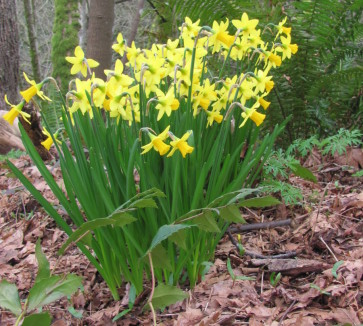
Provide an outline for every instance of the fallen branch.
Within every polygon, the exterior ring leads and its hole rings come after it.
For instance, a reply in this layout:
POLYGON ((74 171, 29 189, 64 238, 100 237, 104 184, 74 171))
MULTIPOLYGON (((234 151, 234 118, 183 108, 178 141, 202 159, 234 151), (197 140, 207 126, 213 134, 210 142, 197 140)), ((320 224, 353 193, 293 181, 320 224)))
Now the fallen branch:
POLYGON ((257 223, 241 225, 241 226, 229 228, 229 232, 234 233, 246 231, 271 228, 282 226, 290 225, 291 223, 291 219, 287 219, 285 220, 275 221, 269 222, 257 223))
MULTIPOLYGON (((282 254, 275 255, 271 256, 267 256, 250 251, 245 249, 244 251, 244 255, 247 255, 253 257, 251 258, 270 259, 279 259, 284 258, 295 257, 297 253, 295 251, 289 252, 282 254)), ((240 248, 237 242, 233 237, 233 236, 229 230, 226 231, 226 232, 233 245, 236 247, 238 253, 240 250, 240 248)))

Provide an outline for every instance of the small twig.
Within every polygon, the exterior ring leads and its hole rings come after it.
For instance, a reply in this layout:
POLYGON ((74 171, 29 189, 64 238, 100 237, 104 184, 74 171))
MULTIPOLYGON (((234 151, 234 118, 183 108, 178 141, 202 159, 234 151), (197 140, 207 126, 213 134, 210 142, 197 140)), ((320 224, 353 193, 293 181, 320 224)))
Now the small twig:
POLYGON ((326 191, 330 183, 327 183, 323 191, 323 193, 319 202, 318 207, 318 208, 315 221, 313 227, 310 229, 312 229, 312 233, 310 238, 310 242, 312 241, 315 231, 315 230, 318 220, 321 208, 322 202, 325 196, 326 191))
POLYGON ((296 301, 295 299, 286 311, 281 318, 279 323, 278 326, 281 326, 283 321, 286 317, 287 315, 292 309, 296 302, 296 301))
POLYGON ((264 294, 263 293, 264 279, 264 271, 263 269, 261 278, 261 282, 260 293, 261 291, 260 295, 264 294))
POLYGON ((334 253, 322 237, 323 236, 319 236, 319 238, 323 243, 331 254, 335 260, 337 263, 338 261, 338 260, 334 253))
POLYGON ((281 226, 290 225, 291 223, 291 219, 287 219, 285 220, 275 221, 259 223, 255 223, 242 225, 237 227, 229 228, 229 231, 232 233, 247 231, 254 230, 272 228, 281 226))
POLYGON ((152 304, 152 300, 155 288, 155 278, 154 273, 152 259, 151 254, 149 251, 148 256, 150 265, 152 281, 152 286, 150 294, 148 301, 148 303, 151 309, 153 317, 153 322, 154 326, 156 326, 156 314, 154 308, 152 304))
MULTIPOLYGON (((287 252, 287 253, 270 256, 267 256, 250 251, 245 249, 244 254, 247 255, 251 256, 252 258, 269 259, 276 259, 287 258, 296 256, 297 253, 295 251, 287 252)), ((226 231, 226 232, 229 238, 232 243, 236 248, 238 253, 239 253, 240 249, 237 242, 233 237, 233 236, 229 230, 226 231)))

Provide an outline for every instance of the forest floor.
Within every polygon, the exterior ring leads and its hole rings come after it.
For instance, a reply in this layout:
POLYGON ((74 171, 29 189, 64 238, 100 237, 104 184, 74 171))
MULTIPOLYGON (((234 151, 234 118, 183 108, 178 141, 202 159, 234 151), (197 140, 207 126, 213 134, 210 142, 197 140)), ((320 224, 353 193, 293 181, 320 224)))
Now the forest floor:
MULTIPOLYGON (((157 312, 157 325, 360 325, 363 321, 363 178, 353 177, 351 170, 332 157, 323 157, 316 151, 303 163, 310 168, 318 179, 318 183, 313 183, 291 176, 290 182, 304 193, 304 200, 297 206, 280 205, 272 208, 242 210, 243 216, 248 223, 255 223, 291 219, 291 223, 284 226, 240 232, 240 241, 246 250, 266 256, 282 254, 294 251, 296 255, 289 258, 259 259, 248 254, 241 256, 227 235, 223 238, 216 251, 214 264, 204 278, 189 294, 189 298, 162 311, 157 312), (255 277, 253 280, 233 280, 227 269, 228 257, 234 274, 255 277), (282 277, 275 285, 270 278, 272 272, 281 273, 282 277)), ((78 292, 69 300, 65 298, 43 308, 52 315, 54 325, 152 325, 152 319, 149 311, 141 312, 148 296, 140 297, 132 312, 113 324, 111 319, 128 306, 128 286, 120 290, 122 300, 115 302, 101 277, 74 245, 58 260, 57 251, 67 238, 64 232, 57 228, 54 222, 11 173, 4 162, 0 162, 0 279, 5 279, 17 285, 21 299, 25 299, 34 281, 37 270, 37 263, 34 252, 37 239, 41 238, 41 246, 50 262, 54 274, 74 273, 83 277, 84 290, 78 292), (68 310, 72 307, 73 314, 68 310)), ((12 161, 52 203, 56 203, 56 199, 27 155, 12 161)), ((14 325, 15 319, 8 311, 0 311, 0 325, 14 325)), ((61 182, 61 169, 52 162, 48 166, 55 178, 61 182)), ((234 239, 238 237, 237 233, 233 233, 234 239)))

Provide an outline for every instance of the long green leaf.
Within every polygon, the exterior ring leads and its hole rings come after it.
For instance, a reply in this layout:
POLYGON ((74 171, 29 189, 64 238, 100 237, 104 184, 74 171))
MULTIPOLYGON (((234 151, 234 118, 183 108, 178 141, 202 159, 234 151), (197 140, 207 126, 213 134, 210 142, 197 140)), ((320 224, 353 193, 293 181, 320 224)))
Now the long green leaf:
POLYGON ((261 197, 248 199, 240 202, 238 204, 239 207, 265 207, 277 205, 281 203, 280 201, 275 198, 271 196, 264 196, 266 197, 261 197))
POLYGON ((35 283, 37 283, 41 280, 49 277, 50 275, 50 265, 46 257, 41 248, 40 242, 39 238, 36 244, 35 253, 38 264, 38 271, 36 279, 35 278, 35 283))
POLYGON ((136 218, 126 211, 122 211, 120 212, 116 212, 108 217, 105 218, 101 218, 86 222, 83 224, 75 231, 72 234, 62 246, 59 251, 58 254, 62 255, 67 247, 68 247, 70 243, 79 241, 84 235, 90 231, 94 230, 98 228, 110 225, 121 227, 130 223, 136 221, 136 218))

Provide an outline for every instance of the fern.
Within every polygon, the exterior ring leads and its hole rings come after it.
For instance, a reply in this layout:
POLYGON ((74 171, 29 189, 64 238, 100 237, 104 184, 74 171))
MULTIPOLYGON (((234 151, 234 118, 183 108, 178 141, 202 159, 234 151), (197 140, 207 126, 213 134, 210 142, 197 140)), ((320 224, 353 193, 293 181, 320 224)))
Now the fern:
POLYGON ((321 154, 325 155, 329 154, 333 155, 337 152, 340 156, 341 155, 346 152, 346 148, 351 146, 363 144, 362 139, 363 134, 358 130, 348 131, 350 130, 340 129, 336 135, 331 136, 327 138, 322 141, 320 147, 323 149, 321 154))
POLYGON ((284 201, 286 205, 299 205, 303 199, 303 196, 301 191, 299 188, 295 187, 288 183, 283 181, 275 180, 268 180, 263 183, 262 184, 261 186, 265 187, 266 192, 271 193, 280 193, 280 194, 284 201))

